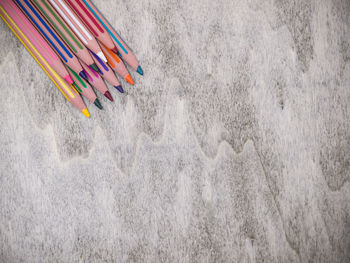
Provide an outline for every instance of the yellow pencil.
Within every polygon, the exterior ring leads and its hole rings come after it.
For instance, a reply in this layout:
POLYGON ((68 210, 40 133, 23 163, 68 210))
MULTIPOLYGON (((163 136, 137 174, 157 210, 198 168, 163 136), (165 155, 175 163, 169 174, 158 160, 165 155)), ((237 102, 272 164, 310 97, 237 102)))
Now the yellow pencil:
MULTIPOLYGON (((84 114, 89 119, 90 115, 85 105, 80 96, 73 86, 71 86, 56 73, 50 66, 40 53, 31 43, 28 39, 18 27, 10 16, 4 9, 1 5, 0 8, 0 16, 5 22, 11 30, 21 42, 36 61, 53 82, 56 86, 62 93, 66 99, 84 114)), ((16 15, 13 11, 12 15, 16 15)))

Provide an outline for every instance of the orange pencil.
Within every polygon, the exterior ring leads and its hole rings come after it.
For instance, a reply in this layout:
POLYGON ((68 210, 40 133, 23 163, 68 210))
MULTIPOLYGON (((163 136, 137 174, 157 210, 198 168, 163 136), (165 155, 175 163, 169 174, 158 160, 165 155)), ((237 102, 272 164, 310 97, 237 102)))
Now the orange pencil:
POLYGON ((116 47, 116 49, 111 49, 114 51, 119 54, 120 57, 135 70, 141 75, 143 75, 143 71, 136 58, 132 51, 119 35, 97 9, 94 5, 90 0, 82 0, 87 8, 89 9, 100 22, 108 33, 109 33, 116 47))
POLYGON ((134 82, 128 71, 125 66, 123 62, 118 56, 117 54, 116 54, 111 50, 106 47, 105 47, 102 43, 101 48, 107 59, 108 63, 113 70, 119 75, 126 80, 129 84, 133 85, 135 83, 134 82))

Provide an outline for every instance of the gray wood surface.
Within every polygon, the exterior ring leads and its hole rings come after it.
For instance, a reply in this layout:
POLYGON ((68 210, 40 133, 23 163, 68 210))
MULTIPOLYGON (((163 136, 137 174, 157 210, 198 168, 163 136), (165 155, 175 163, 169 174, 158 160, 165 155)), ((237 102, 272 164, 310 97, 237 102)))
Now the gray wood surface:
POLYGON ((108 1, 94 2, 133 48, 145 72, 144 78, 132 72, 137 85, 131 87, 123 82, 127 94, 122 95, 110 87, 116 103, 111 103, 99 95, 105 110, 99 111, 92 103, 86 102, 92 116, 89 120, 67 103, 4 23, 0 21, 0 146, 0 262, 350 262, 350 33, 350 0, 344 0, 285 0, 149 1, 108 1))

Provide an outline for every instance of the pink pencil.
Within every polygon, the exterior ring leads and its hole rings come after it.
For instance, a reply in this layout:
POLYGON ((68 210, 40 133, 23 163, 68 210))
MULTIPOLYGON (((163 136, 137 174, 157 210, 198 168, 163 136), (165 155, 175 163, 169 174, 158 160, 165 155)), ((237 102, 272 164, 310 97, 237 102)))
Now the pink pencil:
POLYGON ((113 98, 108 90, 107 86, 106 85, 100 76, 88 66, 86 64, 82 63, 82 65, 84 69, 87 74, 88 80, 93 87, 94 87, 106 97, 111 101, 113 101, 113 98))
POLYGON ((43 37, 50 45, 56 53, 61 59, 64 63, 78 73, 84 78, 86 78, 85 74, 81 65, 80 64, 78 59, 60 37, 57 33, 52 27, 43 17, 34 5, 33 5, 27 0, 12 0, 17 4, 21 10, 35 26, 38 31, 40 32, 43 37))
POLYGON ((94 62, 90 55, 89 51, 87 49, 79 39, 75 35, 70 28, 60 16, 55 9, 51 7, 47 0, 31 0, 31 1, 57 32, 65 43, 69 46, 73 53, 81 60, 87 64, 94 68, 94 62))
POLYGON ((49 64, 45 59, 25 35, 11 17, 5 10, 1 5, 0 7, 0 16, 3 18, 5 22, 21 42, 37 62, 42 68, 46 74, 47 74, 57 87, 63 94, 66 99, 80 111, 88 118, 91 117, 84 103, 78 93, 63 79, 53 70, 49 64))
POLYGON ((114 51, 127 63, 135 70, 141 75, 143 75, 143 71, 137 60, 135 56, 130 49, 122 39, 116 32, 104 17, 97 9, 94 5, 90 0, 82 0, 86 6, 94 15, 100 22, 110 35, 112 38, 113 42, 114 42, 118 52, 115 51, 117 50, 112 50, 114 51))
POLYGON ((129 84, 133 85, 135 83, 134 82, 125 66, 123 62, 118 56, 117 54, 116 54, 111 50, 107 48, 102 44, 101 45, 102 51, 103 51, 107 59, 109 66, 119 75, 126 80, 129 84))
POLYGON ((124 91, 119 81, 110 67, 100 59, 97 55, 92 52, 91 53, 93 58, 98 66, 100 70, 100 74, 102 77, 104 79, 109 83, 115 87, 119 92, 124 93, 124 91))
POLYGON ((84 4, 82 1, 78 0, 65 0, 70 7, 74 10, 79 17, 89 29, 98 40, 106 46, 111 49, 112 49, 116 48, 110 36, 107 31, 103 28, 102 24, 97 20, 91 12, 84 4))
POLYGON ((13 20, 24 34, 31 42, 44 58, 52 68, 56 71, 58 75, 65 79, 68 83, 73 84, 73 81, 67 71, 63 64, 52 49, 46 42, 29 21, 18 8, 11 0, 3 0, 2 5, 5 11, 10 15, 13 20))
POLYGON ((85 26, 82 21, 78 18, 72 9, 62 0, 48 0, 52 6, 61 16, 70 27, 76 35, 82 42, 85 46, 91 50, 100 57, 103 61, 107 61, 98 43, 90 31, 85 26))

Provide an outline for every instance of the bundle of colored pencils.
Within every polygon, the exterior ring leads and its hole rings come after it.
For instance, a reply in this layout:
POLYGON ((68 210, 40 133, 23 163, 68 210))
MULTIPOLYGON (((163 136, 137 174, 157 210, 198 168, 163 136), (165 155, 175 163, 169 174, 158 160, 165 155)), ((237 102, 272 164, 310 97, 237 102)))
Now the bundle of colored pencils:
POLYGON ((5 22, 69 102, 82 112, 87 117, 91 117, 79 93, 102 110, 102 106, 91 86, 100 92, 111 101, 114 101, 104 81, 104 80, 114 86, 122 94, 124 91, 115 73, 133 86, 134 82, 124 64, 124 62, 143 76, 143 71, 134 54, 113 28, 90 0, 0 0, 0 15, 5 22))

